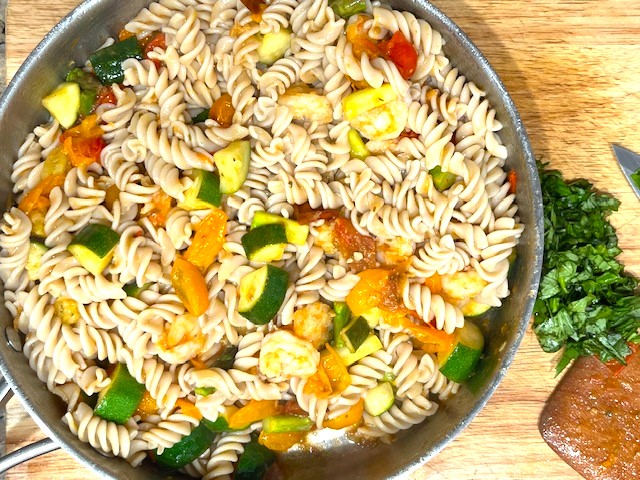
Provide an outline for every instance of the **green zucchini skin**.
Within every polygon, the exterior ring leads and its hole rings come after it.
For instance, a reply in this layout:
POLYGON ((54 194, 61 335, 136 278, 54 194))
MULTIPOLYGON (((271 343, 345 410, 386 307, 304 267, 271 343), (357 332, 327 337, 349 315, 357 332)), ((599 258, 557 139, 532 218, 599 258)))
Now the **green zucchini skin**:
POLYGON ((286 230, 284 225, 275 223, 261 226, 251 230, 242 236, 241 242, 245 251, 247 258, 254 261, 270 261, 277 260, 280 258, 273 258, 277 253, 281 255, 280 250, 284 251, 283 246, 287 244, 286 230), (280 249, 276 249, 275 246, 280 246, 280 249))
POLYGON ((240 281, 240 301, 238 305, 238 310, 241 315, 248 320, 257 325, 262 325, 266 324, 274 318, 279 310, 285 298, 289 280, 288 273, 284 270, 271 265, 265 265, 251 274, 249 274, 240 281), (247 301, 243 301, 243 292, 254 289, 260 293, 258 297, 252 304, 242 305, 247 301), (266 279, 263 285, 249 285, 257 275, 251 275, 262 269, 267 269, 266 279))
POLYGON ((103 85, 110 85, 114 83, 122 83, 124 80, 124 71, 122 67, 122 62, 129 58, 134 58, 140 60, 143 58, 143 51, 136 37, 132 36, 122 41, 117 42, 109 46, 99 50, 90 55, 89 59, 96 75, 103 85))
POLYGON ((234 480, 257 480, 262 479, 270 467, 276 460, 276 456, 272 451, 255 441, 252 441, 244 446, 244 451, 240 456, 235 470, 234 480))
POLYGON ((155 455, 156 462, 162 468, 169 470, 176 470, 183 467, 197 458, 209 448, 213 442, 217 434, 209 425, 214 423, 203 419, 197 427, 188 435, 184 437, 177 443, 171 447, 166 449, 160 454, 155 455))

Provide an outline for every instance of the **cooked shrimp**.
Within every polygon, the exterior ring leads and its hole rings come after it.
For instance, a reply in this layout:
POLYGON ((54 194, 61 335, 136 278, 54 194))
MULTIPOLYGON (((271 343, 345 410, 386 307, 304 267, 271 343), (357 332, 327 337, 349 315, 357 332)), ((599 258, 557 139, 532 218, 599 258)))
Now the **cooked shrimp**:
POLYGON ((309 341, 301 339, 286 330, 277 330, 263 339, 259 360, 259 369, 261 373, 270 378, 308 377, 314 374, 317 370, 320 358, 320 354, 309 341))
POLYGON ((393 139, 398 137, 405 129, 408 118, 408 108, 406 104, 403 100, 399 99, 384 104, 365 112, 350 120, 351 126, 357 130, 365 137, 371 140, 380 141, 393 139))
POLYGON ((378 245, 379 260, 386 265, 406 266, 410 264, 415 248, 415 244, 410 240, 403 237, 394 237, 394 238, 378 245))
POLYGON ((177 316, 174 321, 165 325, 165 328, 158 342, 158 354, 161 359, 169 363, 176 364, 181 364, 198 355, 204 346, 205 340, 200 328, 197 317, 188 313, 177 316))
POLYGON ((286 90, 285 93, 278 98, 278 104, 283 105, 288 107, 294 119, 299 120, 317 122, 321 124, 330 123, 333 119, 333 110, 327 97, 323 95, 318 91, 295 85, 286 90))
POLYGON ((306 339, 318 350, 330 340, 331 330, 333 322, 334 313, 329 305, 319 302, 315 302, 296 311, 293 315, 294 332, 296 336, 306 339))

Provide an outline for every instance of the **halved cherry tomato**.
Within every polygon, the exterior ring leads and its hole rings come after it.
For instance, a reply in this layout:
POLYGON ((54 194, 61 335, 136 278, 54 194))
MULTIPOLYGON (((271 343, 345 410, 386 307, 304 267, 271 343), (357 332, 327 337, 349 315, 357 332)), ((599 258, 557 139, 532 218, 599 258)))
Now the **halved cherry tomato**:
POLYGON ((101 137, 94 137, 90 138, 80 137, 69 137, 64 140, 63 146, 66 152, 72 165, 76 167, 84 167, 100 160, 100 156, 102 149, 107 145, 101 137))
POLYGON ((360 398, 358 402, 351 407, 347 412, 333 419, 323 421, 323 427, 327 428, 336 429, 336 430, 356 425, 360 423, 362 419, 364 411, 364 399, 360 398))
POLYGON ((188 261, 178 257, 174 262, 171 273, 171 281, 177 295, 185 306, 185 307, 192 315, 199 316, 205 313, 210 303, 208 295, 208 289, 204 278, 200 270, 188 261))
POLYGON ((381 300, 390 274, 390 270, 375 268, 377 269, 368 269, 359 273, 360 280, 346 297, 346 302, 354 316, 361 315, 378 306, 381 300))
MULTIPOLYGON (((144 58, 149 58, 149 53, 153 51, 155 48, 159 48, 163 50, 167 50, 165 33, 159 32, 155 32, 140 40, 140 43, 143 48, 143 54, 144 58)), ((155 59, 153 61, 157 68, 160 68, 162 65, 162 61, 155 59)))
POLYGON ((321 220, 329 221, 338 218, 340 214, 340 210, 334 209, 330 210, 314 209, 307 203, 299 205, 294 205, 294 213, 293 217, 299 224, 306 225, 321 220))
POLYGON ((135 36, 135 34, 125 29, 123 29, 119 32, 118 36, 118 40, 121 41, 123 41, 131 37, 135 36))
POLYGON ((65 176, 61 174, 59 175, 50 175, 41 180, 36 186, 23 197, 18 206, 19 209, 28 214, 33 210, 45 206, 45 203, 41 198, 47 201, 51 190, 57 186, 60 187, 64 184, 65 176))
POLYGON ((280 414, 281 408, 276 400, 254 400, 252 399, 247 405, 241 408, 231 415, 228 421, 229 428, 234 429, 243 429, 256 422, 262 420, 267 417, 280 414))
POLYGON ((222 127, 226 128, 231 126, 233 122, 233 117, 235 113, 235 110, 232 104, 232 98, 230 94, 224 92, 213 104, 209 112, 209 118, 214 120, 222 127))
POLYGON ((359 14, 357 21, 349 25, 346 30, 347 41, 351 43, 354 56, 359 60, 363 53, 366 53, 369 57, 371 59, 379 57, 381 53, 376 43, 369 37, 367 32, 364 27, 365 22, 369 19, 365 16, 359 14))
POLYGON ((335 219, 332 223, 332 227, 335 240, 335 245, 341 254, 348 259, 353 257, 353 261, 349 266, 356 272, 375 267, 376 263, 376 242, 372 237, 360 234, 355 228, 349 219, 342 217, 335 219), (362 254, 362 258, 355 258, 356 253, 362 254))
POLYGON ((261 15, 263 11, 266 6, 264 0, 241 0, 242 2, 252 14, 257 15, 261 15))
POLYGON ((97 96, 95 105, 96 107, 103 104, 117 104, 117 99, 113 90, 111 86, 104 86, 100 88, 97 96))
POLYGON ((214 209, 205 218, 194 227, 196 232, 190 246, 185 253, 184 258, 204 272, 214 261, 221 249, 225 240, 225 236, 227 217, 223 210, 219 209, 214 209))
POLYGON ((263 430, 260 434, 257 442, 271 450, 277 452, 285 452, 287 451, 296 444, 302 441, 308 432, 295 432, 273 433, 267 433, 263 430))
POLYGON ((398 31, 389 40, 380 44, 379 48, 385 58, 393 62, 404 79, 409 79, 413 74, 417 68, 418 54, 413 44, 406 39, 402 32, 398 31))
POLYGON ((515 170, 511 170, 508 175, 508 181, 510 185, 509 192, 511 194, 515 194, 516 192, 517 180, 517 175, 515 170))
POLYGON ((387 315, 385 311, 384 318, 384 322, 392 326, 401 327, 409 331, 409 334, 422 344, 421 349, 429 353, 435 353, 445 351, 453 347, 454 338, 453 334, 449 334, 441 330, 435 328, 429 325, 420 325, 413 323, 410 319, 403 315, 393 314, 387 315))
MULTIPOLYGON (((152 198, 150 203, 143 206, 141 213, 143 216, 147 216, 152 224, 157 227, 163 227, 166 223, 167 218, 172 205, 172 197, 167 194, 162 190, 159 190, 152 198)), ((186 256, 185 258, 190 261, 186 256)))

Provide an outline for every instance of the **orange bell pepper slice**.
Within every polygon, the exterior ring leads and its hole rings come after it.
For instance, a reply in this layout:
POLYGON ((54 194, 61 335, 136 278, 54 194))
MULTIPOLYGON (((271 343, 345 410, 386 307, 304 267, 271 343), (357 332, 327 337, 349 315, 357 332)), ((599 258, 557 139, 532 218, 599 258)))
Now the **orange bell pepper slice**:
POLYGON ((362 421, 364 410, 364 399, 360 398, 358 402, 351 407, 347 412, 333 419, 323 421, 323 427, 337 430, 357 425, 362 421))
POLYGON ((352 23, 347 27, 346 32, 347 41, 351 43, 354 56, 359 60, 363 52, 366 53, 369 57, 371 59, 379 57, 381 53, 377 45, 368 35, 364 27, 364 25, 368 19, 366 16, 361 15, 357 17, 357 21, 352 23))
POLYGON ((260 421, 267 417, 277 415, 280 413, 281 409, 277 400, 251 400, 247 405, 241 408, 231 415, 228 420, 229 428, 238 430, 246 428, 255 422, 260 421))
POLYGON ((440 294, 442 291, 442 287, 441 276, 436 273, 430 277, 426 278, 423 284, 428 287, 432 294, 440 294))
POLYGON ((509 192, 510 194, 514 194, 516 193, 517 183, 517 175, 515 170, 511 170, 508 174, 508 181, 510 185, 509 192))
POLYGON ((328 344, 326 344, 326 349, 322 352, 320 362, 324 371, 326 374, 331 385, 333 396, 342 393, 351 383, 351 377, 342 359, 336 351, 328 344))
POLYGON ((296 444, 302 441, 308 432, 296 432, 274 433, 266 433, 265 431, 261 431, 258 440, 259 443, 271 450, 277 452, 285 452, 287 451, 296 444))
POLYGON ((200 410, 191 402, 187 400, 181 398, 176 401, 175 405, 180 408, 183 414, 193 418, 197 420, 202 420, 203 416, 200 410))
POLYGON ((102 137, 103 132, 100 127, 99 118, 95 114, 88 116, 77 126, 67 130, 61 135, 60 140, 63 146, 64 151, 68 156, 71 164, 77 167, 83 167, 95 162, 99 162, 101 151, 106 145, 102 137))
POLYGON ((194 227, 196 232, 192 241, 184 256, 184 258, 200 269, 202 272, 206 271, 216 258, 224 243, 227 219, 226 214, 220 209, 215 209, 194 227))
POLYGON ((408 317, 395 314, 389 315, 384 314, 384 319, 386 323, 392 326, 401 327, 409 331, 410 335, 414 337, 418 342, 422 343, 422 350, 432 353, 442 352, 453 348, 454 340, 454 335, 428 325, 420 325, 413 323, 408 317))
POLYGON ((36 186, 23 197, 18 206, 19 209, 28 214, 34 209, 41 208, 46 204, 46 208, 48 208, 48 198, 53 188, 58 187, 62 187, 66 176, 61 174, 59 175, 50 175, 41 180, 36 186), (44 201, 40 199, 44 197, 44 201))
POLYGON ((171 273, 171 281, 176 293, 191 315, 199 316, 206 312, 210 303, 208 296, 208 289, 204 278, 201 272, 192 264, 188 261, 178 257, 174 262, 171 273))
POLYGON ((315 395, 317 398, 324 399, 329 398, 333 392, 331 383, 323 367, 321 362, 318 367, 318 371, 308 378, 303 390, 305 394, 315 395))

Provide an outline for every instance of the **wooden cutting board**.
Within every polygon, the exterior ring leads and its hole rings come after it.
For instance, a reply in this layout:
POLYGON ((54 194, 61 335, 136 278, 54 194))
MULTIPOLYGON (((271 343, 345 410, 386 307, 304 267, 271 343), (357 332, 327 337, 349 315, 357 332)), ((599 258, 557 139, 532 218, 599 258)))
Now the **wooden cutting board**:
MULTIPOLYGON (((623 0, 433 0, 434 4, 452 18, 472 39, 493 65, 515 101, 529 134, 536 157, 563 171, 568 178, 583 176, 620 199, 623 204, 614 218, 624 251, 622 258, 630 271, 640 275, 640 204, 619 170, 610 151, 610 143, 619 143, 640 153, 640 2, 623 0)), ((414 474, 413 479, 451 480, 464 479, 518 480, 548 478, 566 480, 582 478, 554 454, 541 438, 537 426, 538 418, 545 401, 555 386, 554 368, 557 358, 541 351, 533 333, 529 330, 508 374, 486 407, 463 433, 428 464, 414 474)), ((10 77, 30 51, 56 22, 78 4, 79 0, 9 0, 7 20, 7 70, 10 77)), ((9 480, 25 479, 34 480, 84 480, 93 476, 63 452, 55 452, 14 469, 5 477, 9 480)), ((7 446, 11 450, 43 436, 13 399, 8 416, 7 446)))

